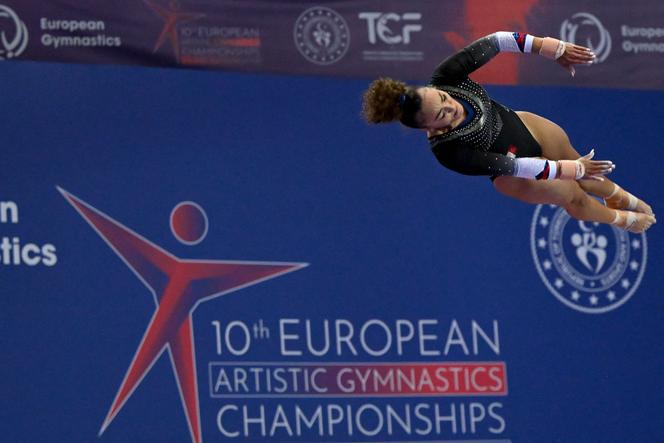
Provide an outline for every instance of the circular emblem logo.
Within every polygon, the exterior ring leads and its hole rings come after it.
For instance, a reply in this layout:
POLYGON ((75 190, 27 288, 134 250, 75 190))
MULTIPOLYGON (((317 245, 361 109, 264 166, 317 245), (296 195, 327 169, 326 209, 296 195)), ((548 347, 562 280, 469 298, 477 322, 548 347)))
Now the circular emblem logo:
POLYGON ((597 63, 603 62, 607 58, 611 51, 611 38, 610 34, 597 17, 589 13, 582 12, 574 14, 570 19, 567 19, 562 23, 560 33, 562 40, 591 48, 597 57, 597 63))
POLYGON ((9 59, 16 57, 22 54, 27 47, 28 39, 28 32, 25 24, 21 21, 13 10, 6 6, 0 4, 0 60, 9 59))
POLYGON ((320 65, 327 65, 335 63, 343 57, 349 48, 350 38, 350 33, 346 22, 340 14, 330 8, 322 7, 313 7, 303 12, 296 21, 294 29, 294 36, 295 44, 301 54, 310 62, 320 65))
POLYGON ((644 274, 647 258, 647 243, 645 234, 633 234, 605 224, 579 221, 571 218, 563 209, 553 205, 538 205, 534 214, 531 229, 531 248, 536 268, 545 285, 556 298, 567 306, 584 313, 596 314, 608 312, 624 304, 636 292, 644 274))

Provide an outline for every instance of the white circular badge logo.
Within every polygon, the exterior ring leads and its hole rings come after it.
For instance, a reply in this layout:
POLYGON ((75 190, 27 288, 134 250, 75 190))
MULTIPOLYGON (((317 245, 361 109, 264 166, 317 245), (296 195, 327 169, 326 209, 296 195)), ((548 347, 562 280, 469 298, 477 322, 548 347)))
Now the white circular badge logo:
POLYGON ((633 234, 605 224, 579 221, 571 218, 564 209, 551 205, 538 205, 534 214, 531 229, 531 248, 536 268, 545 285, 556 298, 567 306, 584 313, 597 314, 608 312, 624 304, 636 291, 643 277, 647 260, 647 243, 645 234, 633 234))
POLYGON ((560 31, 561 39, 568 42, 585 46, 593 50, 597 57, 597 63, 605 61, 611 51, 611 38, 610 34, 597 17, 589 13, 582 12, 574 14, 570 19, 567 19, 562 23, 560 31))
POLYGON ((321 65, 327 65, 335 63, 345 55, 349 47, 350 41, 350 33, 346 22, 340 14, 330 8, 322 7, 313 7, 303 12, 296 21, 294 29, 294 36, 295 44, 301 54, 310 62, 321 65))
POLYGON ((6 6, 0 4, 0 60, 9 59, 16 57, 22 54, 26 48, 28 43, 28 32, 25 24, 19 18, 13 10, 6 6))

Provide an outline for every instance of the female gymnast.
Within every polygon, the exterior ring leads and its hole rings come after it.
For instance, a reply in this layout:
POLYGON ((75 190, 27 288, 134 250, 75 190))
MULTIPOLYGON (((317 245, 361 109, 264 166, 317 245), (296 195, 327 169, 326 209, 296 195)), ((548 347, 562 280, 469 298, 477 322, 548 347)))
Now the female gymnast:
POLYGON ((436 69, 428 86, 413 87, 387 77, 375 80, 364 94, 363 113, 368 122, 377 123, 399 120, 405 126, 426 130, 432 151, 442 165, 462 174, 490 176, 496 189, 506 195, 528 203, 558 205, 578 220, 606 223, 636 233, 646 231, 656 220, 651 207, 603 176, 615 169, 611 161, 593 161, 594 150, 582 158, 573 147, 563 129, 551 121, 529 112, 515 112, 490 99, 485 89, 467 77, 500 52, 536 53, 554 60, 574 75, 574 64, 593 64, 595 56, 590 49, 548 37, 542 38, 522 33, 497 32, 480 39, 443 61, 436 69), (604 206, 589 193, 604 199, 604 206))

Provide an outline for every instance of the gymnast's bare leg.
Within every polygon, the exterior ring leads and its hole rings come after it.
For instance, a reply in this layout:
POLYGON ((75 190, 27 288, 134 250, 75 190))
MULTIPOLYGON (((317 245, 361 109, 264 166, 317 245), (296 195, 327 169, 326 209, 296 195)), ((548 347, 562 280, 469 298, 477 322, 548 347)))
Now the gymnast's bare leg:
MULTIPOLYGON (((544 157, 553 160, 564 159, 575 160, 581 157, 574 148, 564 130, 552 121, 532 113, 519 111, 517 113, 528 129, 542 147, 544 157)), ((606 177, 604 181, 588 180, 578 180, 579 185, 587 192, 606 200, 607 206, 616 209, 628 209, 629 199, 627 193, 606 177)), ((640 199, 635 199, 634 207, 629 209, 638 212, 653 215, 652 207, 640 199)))
MULTIPOLYGON (((633 219, 629 231, 642 232, 649 228, 656 220, 649 205, 638 199, 633 212, 619 210, 626 208, 628 203, 627 199, 614 201, 612 206, 610 199, 607 207, 603 205, 587 193, 591 193, 605 199, 613 195, 622 195, 616 189, 616 185, 605 177, 603 181, 591 180, 567 181, 558 180, 550 181, 540 181, 526 180, 510 176, 499 176, 494 181, 494 186, 500 193, 531 204, 554 204, 563 208, 574 218, 582 220, 626 226, 615 221, 626 221, 628 216, 633 219)), ((580 156, 572 146, 565 132, 556 124, 542 117, 526 112, 517 113, 542 148, 543 157, 552 160, 578 159, 580 156)))

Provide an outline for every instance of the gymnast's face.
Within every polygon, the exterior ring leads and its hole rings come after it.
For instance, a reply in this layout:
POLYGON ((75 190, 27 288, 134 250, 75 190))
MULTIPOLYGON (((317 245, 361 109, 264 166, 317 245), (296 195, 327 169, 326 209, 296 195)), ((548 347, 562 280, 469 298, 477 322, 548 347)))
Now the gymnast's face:
POLYGON ((417 93, 422 97, 422 105, 420 113, 423 117, 422 121, 425 129, 430 131, 447 130, 453 128, 465 120, 466 112, 461 104, 447 93, 431 87, 423 87, 417 89, 417 93))

